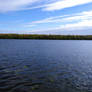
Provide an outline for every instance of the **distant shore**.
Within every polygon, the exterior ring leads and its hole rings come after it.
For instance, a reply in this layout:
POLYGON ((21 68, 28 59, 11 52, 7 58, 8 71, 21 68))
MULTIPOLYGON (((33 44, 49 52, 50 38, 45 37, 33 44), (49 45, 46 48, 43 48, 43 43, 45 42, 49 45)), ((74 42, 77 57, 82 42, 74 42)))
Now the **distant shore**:
POLYGON ((0 34, 0 39, 36 39, 49 40, 92 40, 92 35, 46 35, 40 34, 42 35, 38 34, 0 34))

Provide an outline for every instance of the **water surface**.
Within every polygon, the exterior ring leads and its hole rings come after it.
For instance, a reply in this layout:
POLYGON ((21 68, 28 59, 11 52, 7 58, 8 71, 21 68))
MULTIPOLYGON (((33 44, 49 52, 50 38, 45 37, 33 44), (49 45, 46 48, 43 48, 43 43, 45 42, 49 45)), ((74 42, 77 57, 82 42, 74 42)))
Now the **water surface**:
POLYGON ((70 40, 0 40, 0 92, 92 92, 92 41, 88 41, 70 40))

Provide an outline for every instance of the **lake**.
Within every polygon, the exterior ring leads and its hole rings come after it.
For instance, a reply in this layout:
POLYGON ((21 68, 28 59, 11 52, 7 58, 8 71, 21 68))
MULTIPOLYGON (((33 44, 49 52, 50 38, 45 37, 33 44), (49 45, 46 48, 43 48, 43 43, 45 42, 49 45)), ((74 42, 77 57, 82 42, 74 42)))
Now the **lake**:
POLYGON ((92 92, 92 41, 85 40, 79 41, 81 40, 10 40, 6 39, 6 40, 1 39, 0 42, 0 92, 92 92))

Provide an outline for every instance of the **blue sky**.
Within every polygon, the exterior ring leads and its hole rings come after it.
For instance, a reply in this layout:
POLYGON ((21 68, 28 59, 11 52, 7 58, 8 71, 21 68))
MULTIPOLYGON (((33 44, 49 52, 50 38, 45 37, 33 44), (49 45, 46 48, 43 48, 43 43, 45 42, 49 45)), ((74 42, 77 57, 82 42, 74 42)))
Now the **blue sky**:
POLYGON ((25 33, 30 34, 28 33, 37 34, 92 34, 92 0, 0 0, 0 33, 25 33))

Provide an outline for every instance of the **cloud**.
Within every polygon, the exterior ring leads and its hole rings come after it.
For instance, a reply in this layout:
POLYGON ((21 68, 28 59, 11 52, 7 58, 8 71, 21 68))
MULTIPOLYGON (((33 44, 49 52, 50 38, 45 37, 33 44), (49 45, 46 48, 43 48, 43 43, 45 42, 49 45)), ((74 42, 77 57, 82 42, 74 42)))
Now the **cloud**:
MULTIPOLYGON (((92 20, 92 11, 85 11, 80 13, 72 14, 71 15, 55 16, 55 17, 44 18, 46 19, 38 20, 38 21, 33 21, 31 23, 27 23, 27 25, 30 27, 30 25, 33 25, 35 26, 40 24, 49 24, 50 23, 51 24, 51 23, 54 23, 54 24, 60 23, 63 26, 67 25, 68 22, 70 24, 72 22, 72 24, 70 26, 72 26, 74 24, 75 25, 75 23, 78 23, 79 24, 79 23, 82 23, 85 22, 84 26, 92 26, 91 22, 90 22, 92 20), (86 22, 85 21, 86 21, 86 22), (87 23, 87 24, 86 24, 87 23)), ((80 25, 79 25, 80 26, 80 25)))
POLYGON ((60 28, 67 29, 71 28, 69 29, 73 30, 71 29, 83 29, 87 28, 92 27, 92 11, 87 11, 89 12, 84 12, 77 14, 75 15, 77 16, 74 16, 63 19, 64 20, 68 22, 72 22, 71 21, 74 23, 66 23, 65 25, 61 25, 60 28))
POLYGON ((39 1, 40 0, 0 0, 0 12, 5 12, 12 11, 21 10, 21 8, 22 8, 25 7, 23 8, 27 7, 27 6, 39 1))
MULTIPOLYGON (((92 3, 92 0, 78 0, 80 1, 76 0, 48 0, 53 2, 50 2, 47 4, 38 5, 33 7, 29 7, 25 8, 25 10, 36 9, 36 8, 40 8, 44 11, 50 11, 61 10, 65 8, 68 8, 77 6, 85 4, 92 3)), ((43 2, 48 2, 46 0, 43 2)))
POLYGON ((39 8, 45 11, 49 11, 60 10, 66 8, 72 7, 84 4, 91 3, 92 3, 92 0, 43 0, 45 1, 41 0, 0 0, 0 12, 5 12, 14 11, 29 10, 39 8))
POLYGON ((39 30, 34 30, 29 33, 38 34, 61 34, 68 35, 66 34, 74 35, 72 34, 81 35, 79 34, 84 35, 88 35, 86 34, 90 35, 90 32, 92 35, 92 19, 88 20, 90 19, 86 20, 83 20, 78 22, 72 23, 68 23, 64 25, 61 25, 56 27, 48 28, 49 27, 39 30))
MULTIPOLYGON (((35 21, 30 22, 32 23, 27 23, 27 27, 30 28, 34 27, 33 28, 33 30, 31 30, 31 33, 37 33, 41 34, 41 33, 45 34, 43 33, 47 34, 45 33, 51 34, 55 34, 53 33, 57 34, 62 33, 60 34, 64 33, 68 34, 67 30, 68 31, 70 31, 70 33, 75 33, 72 31, 75 31, 76 35, 79 30, 83 35, 83 31, 84 31, 92 30, 92 11, 84 11, 79 13, 67 15, 62 16, 58 16, 46 18, 41 20, 35 21), (42 28, 43 24, 44 26, 45 24, 47 25, 42 28), (54 26, 47 26, 49 25, 56 25, 54 26), (40 25, 41 27, 41 28, 39 27, 40 25)), ((89 31, 90 34, 91 31, 89 31)))
POLYGON ((84 4, 91 3, 92 3, 92 0, 61 0, 56 2, 55 2, 47 5, 47 6, 43 9, 47 11, 60 10, 66 8, 72 7, 84 4))
POLYGON ((65 18, 64 21, 66 20, 67 21, 80 20, 80 21, 83 20, 88 19, 92 19, 92 11, 83 11, 85 12, 78 13, 70 17, 65 18))
POLYGON ((42 20, 30 22, 33 24, 38 24, 47 23, 56 22, 54 21, 58 22, 58 18, 59 19, 63 17, 68 15, 63 15, 65 16, 60 16, 50 17, 42 20))
POLYGON ((83 29, 87 28, 92 27, 92 19, 90 20, 85 20, 75 23, 74 23, 63 25, 60 26, 61 29, 69 29, 70 27, 71 31, 73 29, 83 29))

